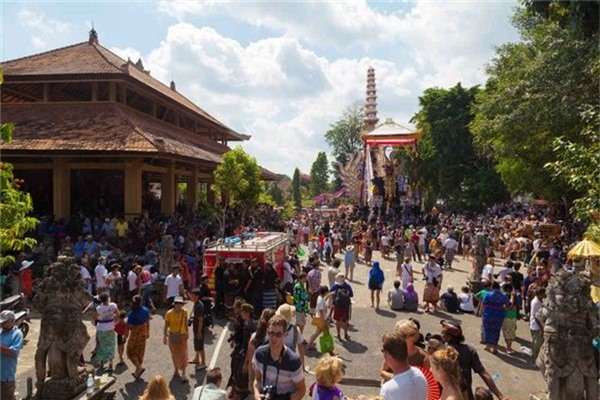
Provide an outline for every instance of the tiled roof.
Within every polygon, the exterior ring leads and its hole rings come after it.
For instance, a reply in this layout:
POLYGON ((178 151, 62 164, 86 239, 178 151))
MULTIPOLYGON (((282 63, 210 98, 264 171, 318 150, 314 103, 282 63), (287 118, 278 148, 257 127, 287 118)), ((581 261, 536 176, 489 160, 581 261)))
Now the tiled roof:
POLYGON ((103 74, 110 74, 125 75, 171 99, 208 120, 227 133, 234 140, 245 140, 250 137, 236 132, 219 121, 186 97, 157 80, 147 73, 137 68, 134 64, 123 59, 97 43, 82 42, 77 44, 13 60, 2 62, 5 77, 9 80, 12 76, 32 77, 70 75, 103 74))
POLYGON ((125 152, 175 155, 220 164, 223 155, 229 148, 209 139, 155 119, 116 103, 94 103, 52 104, 18 103, 20 104, 3 104, 1 118, 2 122, 11 122, 15 124, 14 139, 10 144, 0 144, 0 151, 15 150, 20 152, 33 151, 125 152))

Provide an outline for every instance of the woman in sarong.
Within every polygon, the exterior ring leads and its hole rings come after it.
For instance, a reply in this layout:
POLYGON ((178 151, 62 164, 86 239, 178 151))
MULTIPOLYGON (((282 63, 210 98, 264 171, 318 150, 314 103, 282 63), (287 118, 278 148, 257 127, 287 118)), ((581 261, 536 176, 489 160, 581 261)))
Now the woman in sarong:
POLYGON ((500 337, 500 333, 505 315, 505 306, 510 306, 510 302, 507 296, 500 291, 500 284, 497 282, 493 282, 492 287, 492 291, 486 294, 482 301, 483 311, 482 318, 483 336, 483 340, 486 346, 485 350, 489 351, 495 354, 497 350, 496 348, 500 337))
POLYGON ((93 319, 96 321, 97 339, 97 344, 96 353, 93 360, 100 363, 100 368, 104 368, 104 363, 108 361, 108 369, 105 371, 109 374, 113 372, 113 367, 112 362, 115 352, 116 338, 114 330, 114 322, 115 318, 119 313, 118 306, 110 301, 108 293, 102 293, 99 298, 102 303, 96 307, 93 319))
POLYGON ((142 366, 145 353, 146 342, 149 337, 149 327, 150 313, 148 309, 142 305, 142 297, 136 294, 133 299, 132 309, 128 315, 126 333, 127 343, 126 354, 136 368, 132 374, 135 379, 139 379, 142 374, 145 370, 142 366))
POLYGON ((188 362, 188 352, 187 348, 188 332, 188 312, 182 307, 185 303, 182 297, 177 296, 174 300, 174 307, 165 314, 164 336, 163 343, 168 346, 171 353, 173 365, 175 370, 173 377, 179 377, 184 384, 188 382, 186 374, 186 370, 188 362))

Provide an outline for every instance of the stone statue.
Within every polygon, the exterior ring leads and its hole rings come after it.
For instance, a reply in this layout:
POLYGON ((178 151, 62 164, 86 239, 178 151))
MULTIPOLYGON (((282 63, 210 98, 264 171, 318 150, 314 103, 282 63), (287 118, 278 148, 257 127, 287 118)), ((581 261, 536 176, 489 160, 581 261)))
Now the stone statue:
POLYGON ((171 273, 174 262, 174 241, 172 236, 167 234, 162 236, 160 244, 160 248, 159 261, 160 262, 159 269, 161 275, 167 275, 171 273))
POLYGON ((86 371, 79 368, 80 357, 90 337, 82 320, 82 311, 91 299, 90 295, 86 292, 79 268, 72 257, 60 256, 57 262, 50 265, 45 271, 45 275, 38 288, 35 304, 41 315, 41 325, 35 358, 37 398, 58 400, 69 399, 85 390, 86 380, 86 371))
POLYGON ((537 363, 548 386, 548 400, 598 400, 600 393, 598 379, 599 375, 597 353, 593 347, 592 340, 599 335, 600 329, 597 310, 591 299, 590 292, 590 281, 579 274, 562 270, 550 280, 547 290, 547 297, 542 308, 536 315, 544 324, 544 340, 537 363))

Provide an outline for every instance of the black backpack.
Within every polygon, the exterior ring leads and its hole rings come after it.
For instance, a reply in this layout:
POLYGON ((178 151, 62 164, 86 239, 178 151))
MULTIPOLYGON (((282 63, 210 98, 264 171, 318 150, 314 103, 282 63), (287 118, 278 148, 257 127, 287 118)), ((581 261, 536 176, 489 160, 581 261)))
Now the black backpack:
POLYGON ((351 302, 349 289, 346 287, 340 287, 336 292, 333 303, 337 307, 342 308, 346 308, 350 306, 351 302))

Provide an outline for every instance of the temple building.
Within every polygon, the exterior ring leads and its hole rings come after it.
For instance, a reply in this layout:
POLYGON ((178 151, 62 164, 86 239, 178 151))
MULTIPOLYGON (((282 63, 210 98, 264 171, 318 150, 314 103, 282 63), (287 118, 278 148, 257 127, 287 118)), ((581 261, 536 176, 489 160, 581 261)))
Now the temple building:
MULTIPOLYGON (((14 139, 11 143, 0 143, 2 160, 14 164, 15 177, 24 180, 23 189, 32 194, 36 214, 54 214, 56 219, 67 218, 79 210, 92 212, 109 210, 131 218, 141 214, 143 210, 173 214, 178 205, 195 208, 202 192, 207 203, 214 203, 214 195, 209 188, 214 170, 221 161, 229 143, 247 140, 251 137, 234 131, 178 92, 174 82, 168 87, 151 76, 141 61, 125 60, 99 44, 97 32, 92 29, 88 41, 38 54, 3 62, 4 82, 1 87, 1 121, 15 124, 14 139), (178 196, 177 186, 185 188, 183 196, 178 196)), ((262 177, 266 180, 280 179, 276 175, 262 168, 262 177)))

